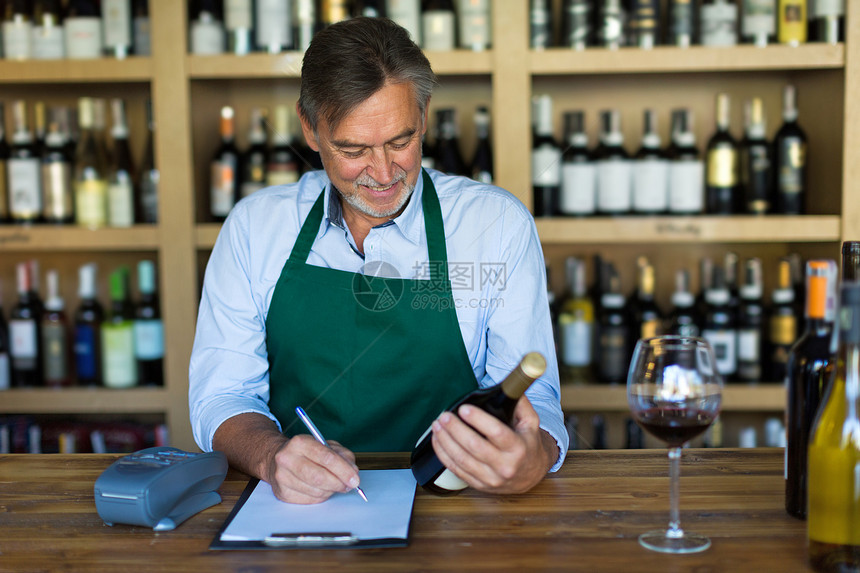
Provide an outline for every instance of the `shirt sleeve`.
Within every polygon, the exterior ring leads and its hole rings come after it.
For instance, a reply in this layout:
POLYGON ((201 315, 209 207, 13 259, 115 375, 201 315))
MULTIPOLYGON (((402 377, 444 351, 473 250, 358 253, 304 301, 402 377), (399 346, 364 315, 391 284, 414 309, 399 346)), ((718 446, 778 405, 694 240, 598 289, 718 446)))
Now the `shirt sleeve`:
POLYGON ((544 374, 531 385, 526 394, 540 417, 540 426, 555 439, 559 449, 559 457, 549 471, 558 471, 565 458, 569 442, 560 401, 560 381, 547 293, 545 261, 534 221, 522 205, 511 199, 494 238, 502 246, 498 257, 500 264, 496 270, 497 276, 492 280, 483 277, 487 285, 484 295, 492 302, 487 320, 487 345, 486 374, 481 382, 482 387, 501 382, 525 354, 532 351, 540 352, 546 359, 547 368, 544 374))
POLYGON ((189 368, 189 401, 191 425, 195 441, 203 451, 211 451, 214 433, 226 419, 242 413, 253 412, 267 416, 278 424, 267 405, 269 397, 268 361, 266 347, 264 302, 259 292, 251 283, 247 214, 238 204, 223 226, 212 252, 206 269, 194 343, 189 368))

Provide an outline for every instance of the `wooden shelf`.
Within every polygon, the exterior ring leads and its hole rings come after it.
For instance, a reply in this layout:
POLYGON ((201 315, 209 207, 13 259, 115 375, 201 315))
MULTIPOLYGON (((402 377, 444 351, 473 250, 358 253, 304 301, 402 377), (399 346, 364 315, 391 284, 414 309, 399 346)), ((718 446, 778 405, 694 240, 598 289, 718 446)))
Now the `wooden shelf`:
MULTIPOLYGON (((561 404, 564 411, 579 412, 603 411, 608 412, 625 412, 629 410, 625 386, 620 384, 609 385, 589 384, 579 385, 562 383, 561 388, 561 404)), ((787 398, 784 386, 780 383, 766 384, 749 384, 731 383, 724 387, 722 412, 780 412, 785 409, 787 398)))
POLYGON ((33 225, 35 226, 0 226, 0 251, 75 251, 79 250, 96 251, 127 251, 156 250, 159 245, 159 234, 158 227, 153 225, 138 225, 128 228, 107 228, 92 230, 69 225, 61 226, 33 225))
POLYGON ((737 216, 723 217, 709 216, 675 217, 668 216, 638 217, 542 218, 535 220, 542 243, 579 243, 584 244, 607 243, 619 244, 628 243, 685 243, 693 241, 702 243, 837 242, 841 237, 841 221, 838 215, 805 215, 801 216, 737 216))
POLYGON ((153 76, 153 63, 150 57, 130 57, 125 59, 104 58, 84 60, 30 60, 22 61, 0 60, 0 83, 63 83, 86 82, 149 82, 153 76))
POLYGON ((205 223, 196 225, 196 231, 195 235, 196 239, 196 245, 198 249, 211 249, 214 245, 221 228, 221 223, 205 223))
POLYGON ((806 44, 796 47, 777 45, 762 47, 745 45, 732 47, 715 47, 693 46, 686 48, 659 46, 651 50, 636 48, 622 48, 614 50, 596 48, 579 51, 556 48, 539 51, 530 51, 527 65, 532 74, 559 75, 645 73, 714 72, 817 69, 836 69, 845 67, 845 52, 843 44, 806 44))
POLYGON ((3 405, 1 414, 35 414, 72 413, 91 414, 118 413, 159 413, 165 411, 167 394, 164 388, 142 388, 120 389, 90 388, 35 388, 33 389, 13 389, 0 392, 0 401, 3 405))

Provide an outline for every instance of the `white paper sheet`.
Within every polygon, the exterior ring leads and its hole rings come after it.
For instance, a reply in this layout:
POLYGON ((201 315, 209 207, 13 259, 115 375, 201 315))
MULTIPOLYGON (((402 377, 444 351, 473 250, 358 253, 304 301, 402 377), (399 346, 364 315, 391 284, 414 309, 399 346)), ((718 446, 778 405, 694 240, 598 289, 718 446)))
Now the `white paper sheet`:
POLYGON ((219 538, 223 541, 261 541, 274 534, 289 534, 313 532, 349 532, 360 540, 387 539, 406 539, 416 490, 416 482, 410 469, 360 470, 360 484, 368 499, 367 503, 355 492, 336 494, 321 504, 306 505, 290 504, 276 499, 268 482, 260 481, 249 498, 219 538))

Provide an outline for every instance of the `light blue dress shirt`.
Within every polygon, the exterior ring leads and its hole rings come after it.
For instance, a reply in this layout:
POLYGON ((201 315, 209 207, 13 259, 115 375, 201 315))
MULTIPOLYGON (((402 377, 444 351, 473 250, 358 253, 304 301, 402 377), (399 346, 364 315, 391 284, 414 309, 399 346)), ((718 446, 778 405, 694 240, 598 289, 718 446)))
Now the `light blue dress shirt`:
MULTIPOLYGON (((302 225, 320 192, 325 188, 324 216, 306 264, 352 272, 420 280, 429 278, 429 264, 422 205, 423 182, 421 176, 407 206, 398 218, 372 229, 364 241, 364 256, 359 253, 347 226, 343 223, 340 202, 323 170, 305 174, 298 183, 263 189, 237 203, 224 224, 207 264, 189 373, 190 416, 195 440, 204 451, 211 451, 214 432, 228 418, 248 411, 263 414, 277 422, 268 409, 269 382, 265 324, 274 289, 302 225)), ((499 383, 528 351, 538 351, 547 358, 547 372, 526 391, 540 418, 540 426, 555 438, 561 453, 552 471, 561 467, 569 443, 560 405, 559 377, 546 291, 545 264, 533 218, 518 199, 501 188, 428 170, 438 194, 444 223, 453 298, 462 336, 475 377, 482 388, 499 383)), ((431 291, 423 303, 440 304, 431 291)))

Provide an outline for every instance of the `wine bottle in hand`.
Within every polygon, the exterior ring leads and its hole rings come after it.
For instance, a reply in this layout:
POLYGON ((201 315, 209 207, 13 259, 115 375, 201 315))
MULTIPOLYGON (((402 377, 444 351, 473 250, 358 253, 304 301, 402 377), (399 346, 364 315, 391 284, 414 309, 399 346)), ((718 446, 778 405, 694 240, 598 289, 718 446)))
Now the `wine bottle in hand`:
MULTIPOLYGON (((506 423, 510 424, 516 406, 520 398, 533 381, 541 376, 546 368, 546 360, 540 353, 530 352, 524 357, 516 368, 499 384, 491 387, 474 390, 454 402, 446 411, 456 412, 461 405, 469 404, 480 408, 506 423)), ((436 495, 453 495, 466 488, 467 484, 444 466, 437 456, 432 444, 432 432, 429 427, 419 440, 412 453, 410 465, 418 484, 436 495)))

